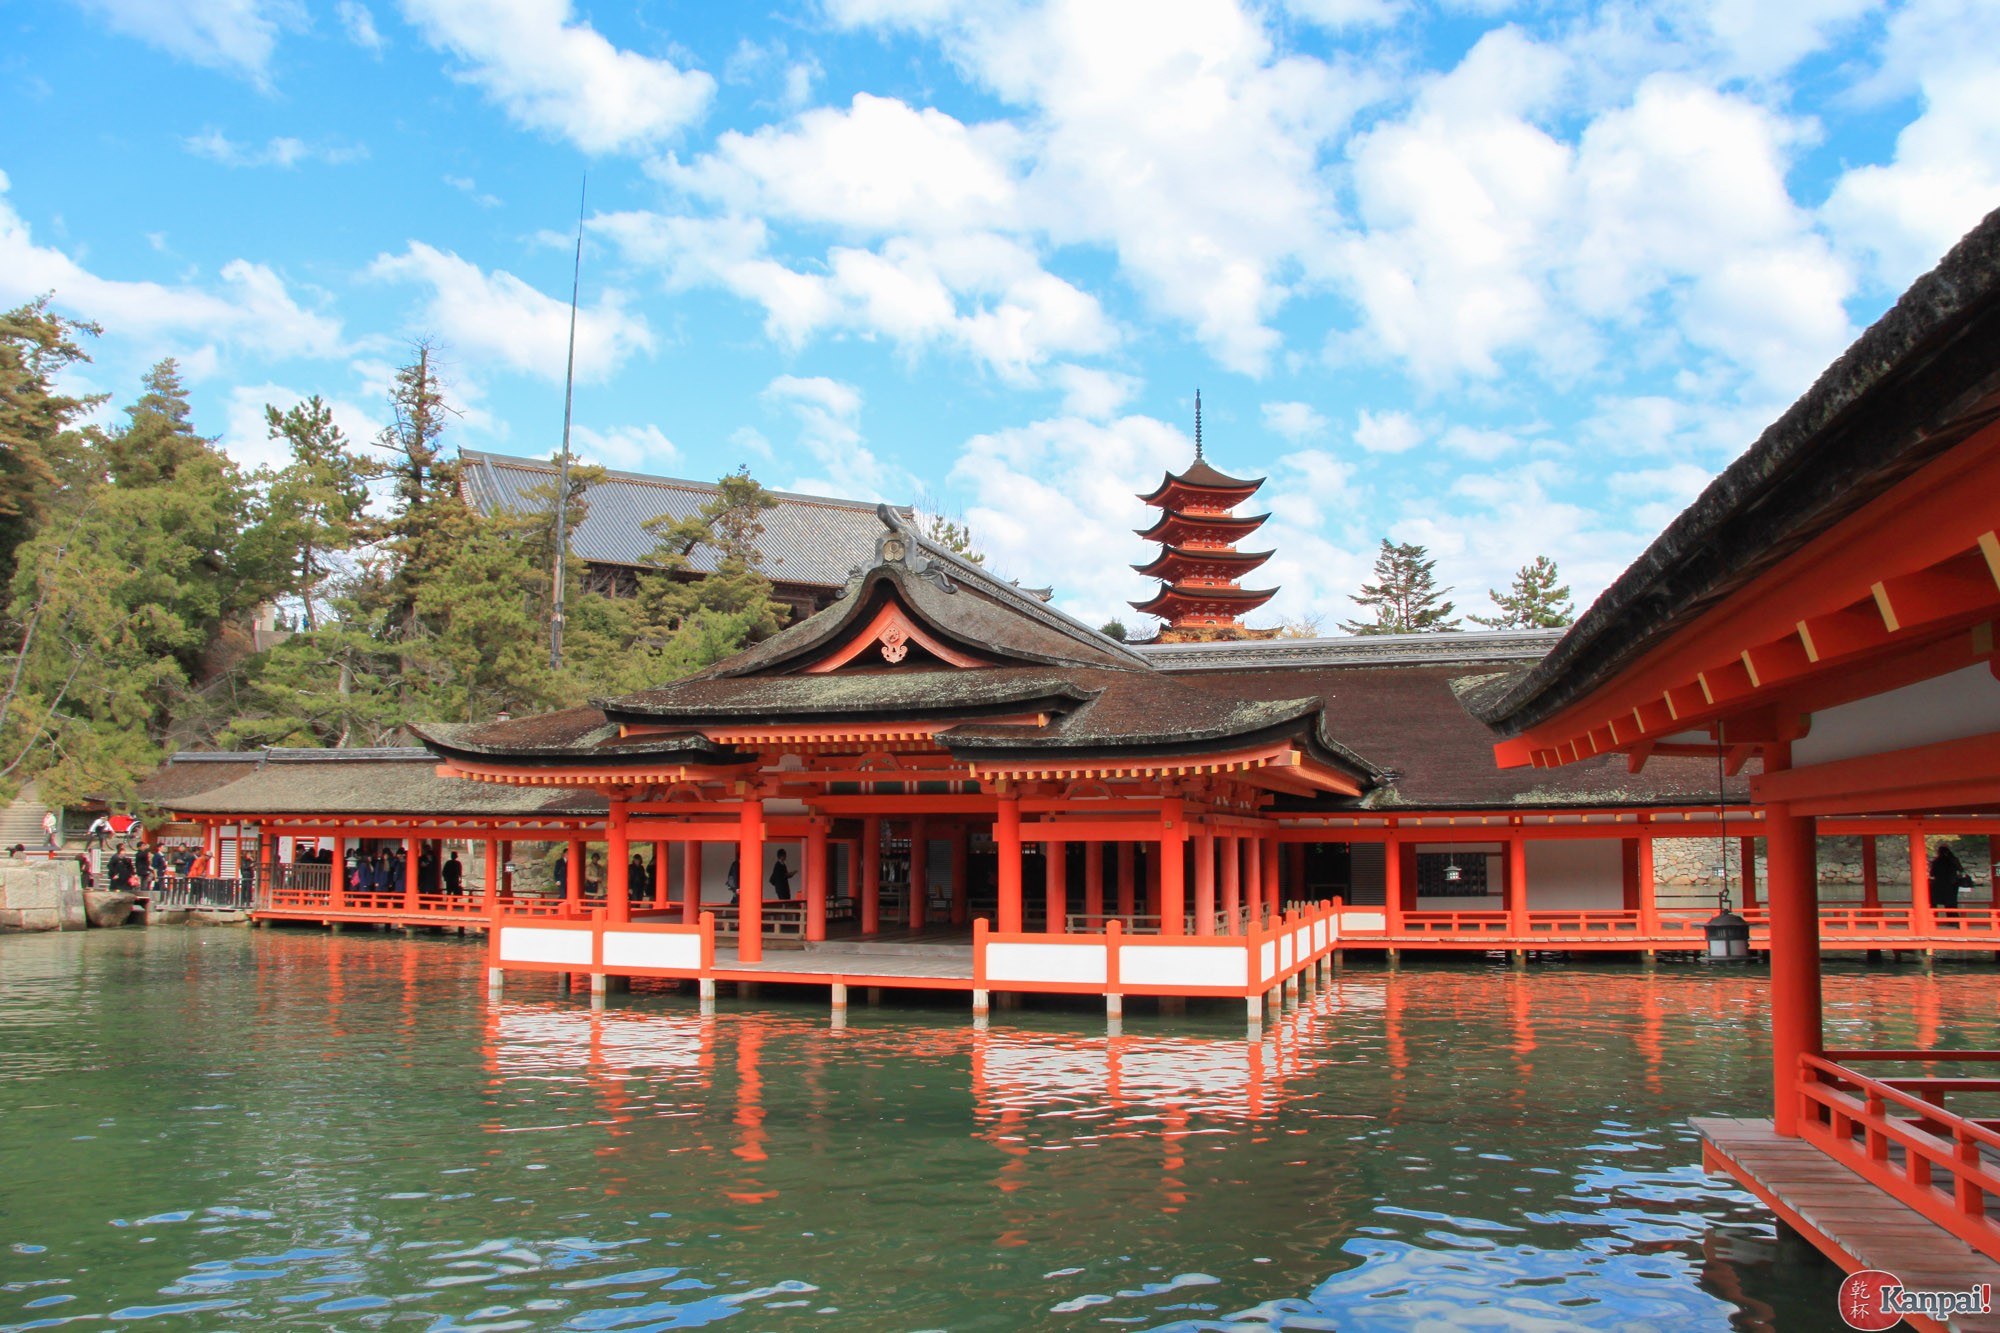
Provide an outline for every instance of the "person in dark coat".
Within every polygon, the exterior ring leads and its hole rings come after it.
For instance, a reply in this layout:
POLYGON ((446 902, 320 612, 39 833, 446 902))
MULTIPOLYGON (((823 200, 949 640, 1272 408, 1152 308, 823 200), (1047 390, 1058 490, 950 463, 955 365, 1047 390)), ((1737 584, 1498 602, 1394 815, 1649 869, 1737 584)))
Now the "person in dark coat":
POLYGON ((559 853, 553 864, 552 871, 552 878, 554 887, 557 893, 566 895, 568 890, 568 856, 566 850, 559 853))
POLYGON ((127 891, 133 887, 134 867, 132 859, 122 844, 117 847, 108 864, 108 887, 120 891, 127 891))
POLYGON ((420 894, 437 894, 442 886, 439 863, 436 851, 428 843, 423 845, 418 857, 417 886, 420 894))
POLYGON ((444 893, 456 896, 462 892, 463 878, 463 866, 459 859, 458 853, 454 850, 440 869, 440 872, 444 893))
POLYGON ((1956 908, 1959 904, 1960 890, 1971 887, 1972 881, 1950 845, 1944 843, 1930 862, 1929 873, 1930 902, 1933 907, 1956 908))
POLYGON ((651 900, 653 884, 645 861, 639 851, 635 850, 631 853, 628 863, 628 896, 633 900, 651 900))
POLYGON ((791 883, 793 872, 788 865, 786 851, 780 848, 776 854, 776 860, 769 878, 777 899, 781 901, 790 901, 792 896, 791 883))

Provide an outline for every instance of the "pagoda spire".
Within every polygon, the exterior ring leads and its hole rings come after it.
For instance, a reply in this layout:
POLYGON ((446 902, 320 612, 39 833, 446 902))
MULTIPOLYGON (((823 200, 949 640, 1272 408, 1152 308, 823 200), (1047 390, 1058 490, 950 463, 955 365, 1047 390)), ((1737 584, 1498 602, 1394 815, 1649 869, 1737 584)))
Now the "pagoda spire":
POLYGON ((1153 492, 1140 498, 1163 513, 1140 537, 1159 543, 1160 551, 1151 561, 1134 569, 1162 581, 1158 592, 1148 601, 1131 603, 1137 610, 1165 619, 1161 640, 1244 638, 1260 633, 1243 628, 1240 617, 1258 608, 1275 595, 1276 589, 1244 589, 1238 581, 1265 563, 1274 552, 1241 552, 1236 544, 1260 528, 1269 514, 1239 516, 1233 511, 1260 488, 1264 479, 1239 479, 1222 473, 1205 460, 1200 390, 1195 397, 1195 459, 1182 473, 1168 473, 1153 492))

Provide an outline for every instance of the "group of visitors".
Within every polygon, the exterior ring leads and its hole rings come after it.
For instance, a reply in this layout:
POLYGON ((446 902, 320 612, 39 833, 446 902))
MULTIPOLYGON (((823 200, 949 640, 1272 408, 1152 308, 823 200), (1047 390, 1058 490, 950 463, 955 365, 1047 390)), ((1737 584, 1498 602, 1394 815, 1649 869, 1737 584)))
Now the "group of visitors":
MULTIPOLYGON (((633 903, 653 903, 659 882, 659 865, 657 857, 649 861, 635 848, 630 855, 627 867, 628 899, 633 903)), ((786 850, 779 848, 769 878, 775 898, 780 901, 791 901, 794 873, 789 865, 786 850)), ((585 864, 581 878, 581 890, 584 897, 601 897, 605 890, 604 860, 600 854, 592 853, 585 864)), ((565 850, 558 854, 552 865, 552 884, 557 893, 566 893, 569 880, 569 853, 565 850)), ((738 905, 740 893, 740 865, 738 859, 732 859, 725 876, 725 885, 730 895, 730 905, 738 905)))
MULTIPOLYGON (((383 850, 348 854, 343 871, 343 884, 347 890, 366 892, 401 892, 405 890, 410 866, 405 852, 399 845, 383 850)), ((460 894, 465 891, 464 866, 456 850, 441 859, 435 845, 426 843, 420 849, 416 864, 416 887, 420 894, 460 894)), ((331 864, 331 850, 301 853, 294 864, 305 864, 314 861, 331 864)))

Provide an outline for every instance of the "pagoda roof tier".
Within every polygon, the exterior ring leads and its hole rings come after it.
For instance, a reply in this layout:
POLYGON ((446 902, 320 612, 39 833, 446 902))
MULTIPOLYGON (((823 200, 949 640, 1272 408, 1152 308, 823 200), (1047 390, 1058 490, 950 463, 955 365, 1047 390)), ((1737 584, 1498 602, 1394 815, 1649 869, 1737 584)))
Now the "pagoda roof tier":
POLYGON ((1172 621, 1179 617, 1196 615, 1238 617, 1262 606, 1277 594, 1278 589, 1194 588, 1163 585, 1153 598, 1144 603, 1130 603, 1137 611, 1172 621))
POLYGON ((1145 504, 1168 509, 1177 509, 1191 504, 1198 507, 1228 509, 1246 500, 1264 484, 1264 478, 1242 479, 1231 477, 1214 468, 1203 459, 1198 459, 1181 473, 1166 473, 1154 491, 1139 497, 1145 504))
POLYGON ((1166 546, 1179 546, 1194 542, 1222 546, 1231 545, 1256 531, 1269 517, 1268 513, 1244 516, 1191 514, 1169 509, 1150 528, 1137 533, 1142 539, 1161 543, 1166 546))
POLYGON ((1171 583, 1177 583, 1189 577, 1204 578, 1237 579, 1254 571, 1274 555, 1275 551, 1247 552, 1204 550, 1167 546, 1147 565, 1132 567, 1141 574, 1171 583))

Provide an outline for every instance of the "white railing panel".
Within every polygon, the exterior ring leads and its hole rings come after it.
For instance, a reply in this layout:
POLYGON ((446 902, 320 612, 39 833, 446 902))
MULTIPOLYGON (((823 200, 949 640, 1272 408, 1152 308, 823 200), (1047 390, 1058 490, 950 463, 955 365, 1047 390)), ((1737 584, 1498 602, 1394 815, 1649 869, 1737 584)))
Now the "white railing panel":
POLYGON ((1245 956, 1242 948, 1137 944, 1126 943, 1119 952, 1120 984, 1162 986, 1185 985, 1239 988, 1244 984, 1245 956))
POLYGON ((1108 977, 1106 949, 1102 943, 1082 944, 994 943, 987 945, 985 974, 989 985, 1004 982, 1039 982, 1104 983, 1108 977))
POLYGON ((498 948, 501 963, 515 962, 553 964, 571 964, 589 967, 592 961, 592 935, 587 931, 507 926, 501 929, 498 948))
POLYGON ((624 966, 663 969, 695 970, 701 967, 702 943, 699 933, 625 932, 607 930, 604 935, 603 962, 606 969, 624 966))
POLYGON ((1260 978, 1267 981, 1273 978, 1277 970, 1277 952, 1275 943, 1267 941, 1260 948, 1260 978))

